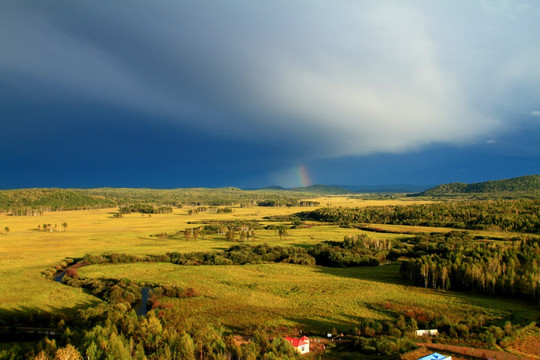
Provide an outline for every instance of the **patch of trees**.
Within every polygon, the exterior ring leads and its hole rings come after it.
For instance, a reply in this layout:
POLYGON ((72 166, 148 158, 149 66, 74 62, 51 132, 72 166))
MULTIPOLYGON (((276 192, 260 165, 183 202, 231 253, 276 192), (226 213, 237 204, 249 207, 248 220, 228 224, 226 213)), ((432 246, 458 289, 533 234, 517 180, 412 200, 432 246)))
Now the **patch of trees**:
POLYGON ((100 255, 88 254, 83 257, 81 264, 86 264, 90 265, 95 264, 117 264, 126 263, 149 262, 169 262, 170 258, 166 255, 146 255, 142 256, 122 253, 112 253, 108 254, 104 254, 100 255))
POLYGON ((320 206, 320 202, 308 200, 288 199, 266 199, 257 202, 257 205, 263 207, 285 207, 283 206, 290 207, 296 206, 303 207, 307 207, 320 206))
POLYGON ((118 213, 121 214, 127 214, 136 212, 144 214, 157 214, 172 213, 173 209, 169 206, 160 206, 158 207, 146 204, 135 204, 133 205, 126 205, 120 207, 118 213))
POLYGON ((68 270, 62 280, 66 284, 73 287, 77 287, 86 289, 93 295, 111 304, 127 304, 132 305, 141 299, 141 288, 138 284, 127 279, 85 279, 79 278, 76 271, 72 272, 68 270))
POLYGON ((275 207, 292 206, 292 202, 291 201, 283 200, 262 200, 257 202, 257 206, 266 207, 275 207))
POLYGON ((183 265, 240 265, 279 262, 308 265, 315 265, 315 259, 309 255, 306 249, 298 247, 291 247, 271 246, 264 244, 254 246, 246 244, 240 244, 229 247, 231 248, 220 252, 212 253, 199 252, 197 253, 168 253, 172 263, 183 265))
POLYGON ((233 209, 229 207, 225 207, 209 206, 210 207, 204 206, 200 206, 193 209, 189 209, 187 213, 189 214, 187 215, 195 215, 202 212, 203 213, 217 213, 215 214, 232 213, 233 209))
POLYGON ((325 242, 311 248, 271 246, 265 244, 253 246, 246 244, 235 245, 224 251, 215 253, 169 253, 168 255, 173 263, 184 265, 239 265, 278 262, 306 265, 317 265, 333 267, 366 266, 376 266, 388 255, 388 249, 393 246, 387 241, 374 240, 367 238, 360 238, 351 237, 342 242, 325 242))
POLYGON ((56 224, 38 224, 37 229, 38 231, 57 232, 63 231, 63 232, 67 231, 68 224, 65 222, 59 226, 56 224))
MULTIPOLYGON (((216 220, 211 220, 209 221, 205 221, 205 225, 203 227, 207 232, 209 234, 218 234, 222 235, 227 231, 222 231, 225 229, 231 229, 240 230, 243 228, 248 227, 252 229, 259 230, 264 228, 264 225, 254 220, 222 220, 224 221, 216 220)), ((193 222, 190 224, 194 224, 197 222, 193 222)))
POLYGON ((521 232, 540 233, 540 199, 522 199, 520 200, 476 201, 450 202, 412 205, 357 208, 326 208, 298 214, 301 218, 308 218, 319 221, 344 224, 357 223, 370 223, 423 226, 448 227, 462 229, 489 230, 517 231, 521 232))
POLYGON ((303 207, 312 207, 319 206, 321 202, 308 200, 303 200, 298 202, 298 206, 303 207))
POLYGON ((478 238, 472 236, 468 231, 451 231, 447 233, 416 234, 418 235, 406 239, 407 243, 413 247, 409 247, 409 252, 402 254, 412 257, 419 257, 426 254, 447 253, 452 251, 461 250, 468 244, 476 240, 481 240, 478 238))
POLYGON ((255 230, 247 225, 244 225, 238 229, 234 228, 228 229, 225 234, 226 240, 231 241, 236 241, 241 242, 250 240, 254 238, 255 236, 255 230))
POLYGON ((346 236, 343 242, 329 241, 318 244, 309 250, 309 254, 313 256, 316 260, 317 265, 332 267, 369 266, 375 266, 379 265, 381 260, 385 259, 389 253, 389 250, 392 248, 393 242, 388 240, 377 240, 369 238, 366 234, 360 235, 346 236))
POLYGON ((425 287, 479 292, 489 295, 505 295, 526 297, 535 300, 540 299, 540 238, 530 238, 509 243, 478 243, 470 242, 448 247, 444 245, 440 248, 427 249, 426 254, 414 259, 402 263, 400 273, 403 278, 408 278, 425 287))
MULTIPOLYGON (((255 221, 210 221, 209 224, 177 231, 173 233, 166 233, 164 232, 154 235, 158 237, 172 239, 192 239, 205 238, 206 235, 221 235, 230 241, 246 241, 254 238, 256 234, 255 230, 264 229, 263 225, 255 221)), ((198 222, 193 222, 190 224, 195 224, 198 222)))

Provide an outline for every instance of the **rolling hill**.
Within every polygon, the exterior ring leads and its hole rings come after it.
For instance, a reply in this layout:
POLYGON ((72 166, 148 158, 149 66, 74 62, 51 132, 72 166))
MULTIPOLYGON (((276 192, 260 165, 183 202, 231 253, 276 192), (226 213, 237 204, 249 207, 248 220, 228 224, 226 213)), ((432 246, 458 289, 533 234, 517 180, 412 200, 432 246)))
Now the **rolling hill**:
POLYGON ((536 197, 540 196, 540 175, 530 175, 514 178, 469 184, 461 183, 451 183, 437 186, 427 190, 418 194, 420 196, 435 196, 439 197, 443 196, 470 195, 478 194, 493 195, 513 195, 532 196, 536 197))

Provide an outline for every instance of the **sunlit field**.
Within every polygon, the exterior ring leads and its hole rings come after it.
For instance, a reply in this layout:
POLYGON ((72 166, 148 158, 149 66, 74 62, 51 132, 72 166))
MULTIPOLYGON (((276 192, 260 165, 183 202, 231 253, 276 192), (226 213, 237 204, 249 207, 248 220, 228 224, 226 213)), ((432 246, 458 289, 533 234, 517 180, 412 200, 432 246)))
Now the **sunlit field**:
POLYGON ((390 319, 384 305, 419 308, 432 313, 448 313, 449 318, 458 321, 468 314, 476 314, 491 318, 503 318, 513 314, 517 318, 532 321, 538 313, 535 307, 525 302, 506 299, 494 299, 480 296, 438 291, 405 285, 398 275, 399 261, 390 265, 374 267, 328 268, 286 264, 269 264, 234 266, 181 266, 168 263, 105 265, 93 265, 79 269, 79 275, 92 278, 124 278, 147 284, 156 283, 196 289, 200 293, 199 297, 188 299, 173 299, 167 300, 193 319, 203 322, 219 317, 223 324, 232 327, 244 328, 257 325, 294 327, 299 326, 314 331, 325 332, 337 326, 343 331, 354 329, 360 318, 390 319))
MULTIPOLYGON (((89 276, 127 277, 137 281, 172 282, 196 288, 206 294, 200 299, 191 300, 190 308, 196 316, 221 313, 227 323, 236 323, 240 320, 233 315, 239 312, 245 320, 257 314, 264 317, 265 321, 286 324, 302 321, 324 324, 329 321, 351 325, 355 323, 355 317, 385 317, 381 312, 370 309, 368 305, 388 301, 421 305, 436 310, 453 305, 457 312, 470 310, 463 297, 446 293, 442 296, 438 293, 397 284, 397 265, 374 270, 370 268, 328 269, 287 265, 275 265, 216 267, 181 267, 168 264, 133 264, 124 266, 108 266, 80 269, 89 276), (375 281, 380 276, 384 281, 380 283, 375 281)), ((0 235, 0 277, 0 307, 5 310, 48 310, 59 311, 92 303, 98 300, 79 289, 54 282, 44 277, 41 272, 68 258, 79 258, 87 254, 101 254, 115 252, 142 255, 172 252, 213 251, 227 248, 233 244, 220 235, 208 235, 198 240, 181 238, 168 239, 155 236, 161 233, 171 233, 198 226, 210 220, 255 220, 265 224, 271 224, 265 217, 277 215, 288 215, 314 208, 288 207, 273 207, 233 208, 234 212, 228 214, 202 213, 188 216, 189 206, 166 214, 155 214, 150 217, 135 213, 118 218, 112 216, 118 209, 51 212, 38 216, 15 216, 0 215, 0 228, 9 227, 9 232, 3 231, 0 235), (67 223, 66 231, 52 232, 38 230, 38 225, 52 224, 63 230, 61 223, 67 223)), ((249 243, 260 244, 307 246, 330 240, 342 240, 344 236, 363 232, 326 224, 318 224, 311 227, 288 230, 288 236, 280 238, 275 230, 257 230, 255 238, 249 243)), ((411 200, 365 200, 343 197, 326 197, 315 199, 323 206, 359 207, 377 205, 412 204, 411 200)), ((512 307, 505 301, 494 302, 477 297, 468 306, 489 313, 493 307, 496 313, 507 311, 512 307)), ((411 235, 368 232, 371 238, 403 238, 411 235)), ((407 227, 392 228, 396 232, 408 230, 407 227)), ((532 317, 536 310, 529 309, 532 317)), ((448 231, 442 228, 435 231, 448 231)))

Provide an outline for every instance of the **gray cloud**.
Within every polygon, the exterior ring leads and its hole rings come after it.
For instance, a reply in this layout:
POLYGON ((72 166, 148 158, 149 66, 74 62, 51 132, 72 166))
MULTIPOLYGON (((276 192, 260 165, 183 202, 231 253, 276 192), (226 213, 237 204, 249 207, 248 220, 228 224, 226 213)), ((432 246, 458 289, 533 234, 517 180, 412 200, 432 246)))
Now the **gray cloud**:
POLYGON ((36 97, 74 97, 137 110, 173 122, 195 124, 201 131, 263 142, 297 142, 304 145, 301 157, 320 157, 408 151, 433 143, 459 144, 477 142, 522 125, 518 116, 540 102, 540 46, 536 36, 540 33, 540 7, 537 3, 479 2, 464 1, 448 3, 414 2, 322 1, 246 1, 148 2, 135 0, 110 2, 4 2, 0 7, 0 79, 19 88, 27 82, 29 89, 26 93, 36 97))

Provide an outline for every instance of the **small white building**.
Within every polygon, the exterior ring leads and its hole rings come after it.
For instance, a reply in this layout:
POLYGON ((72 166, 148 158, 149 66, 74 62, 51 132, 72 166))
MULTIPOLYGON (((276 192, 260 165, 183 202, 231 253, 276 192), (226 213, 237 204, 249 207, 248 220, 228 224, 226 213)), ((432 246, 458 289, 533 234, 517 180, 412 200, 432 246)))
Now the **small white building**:
POLYGON ((308 353, 309 351, 309 340, 310 339, 305 336, 304 336, 299 339, 290 337, 286 337, 285 340, 286 340, 298 351, 302 354, 308 353))
POLYGON ((434 336, 439 334, 437 329, 424 329, 420 330, 416 330, 416 336, 434 336))
POLYGON ((433 353, 429 355, 418 359, 419 360, 452 360, 452 358, 451 356, 447 356, 436 353, 433 353))

